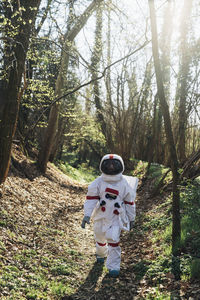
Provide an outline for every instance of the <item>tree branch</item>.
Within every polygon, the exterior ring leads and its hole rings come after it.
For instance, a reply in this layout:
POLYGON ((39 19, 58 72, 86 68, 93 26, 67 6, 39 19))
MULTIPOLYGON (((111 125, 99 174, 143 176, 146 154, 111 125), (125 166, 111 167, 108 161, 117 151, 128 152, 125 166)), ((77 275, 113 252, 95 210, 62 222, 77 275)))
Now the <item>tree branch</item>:
POLYGON ((29 129, 27 134, 25 138, 25 142, 30 132, 35 129, 35 128, 44 115, 47 110, 57 102, 66 97, 76 92, 82 88, 88 85, 89 85, 97 80, 98 80, 102 79, 105 75, 107 70, 117 64, 124 60, 133 55, 137 52, 144 48, 150 41, 145 41, 140 47, 123 57, 117 60, 111 64, 106 67, 105 68, 100 76, 95 77, 97 78, 92 79, 85 83, 73 89, 65 94, 61 96, 56 98, 49 106, 44 109, 33 126, 29 129))

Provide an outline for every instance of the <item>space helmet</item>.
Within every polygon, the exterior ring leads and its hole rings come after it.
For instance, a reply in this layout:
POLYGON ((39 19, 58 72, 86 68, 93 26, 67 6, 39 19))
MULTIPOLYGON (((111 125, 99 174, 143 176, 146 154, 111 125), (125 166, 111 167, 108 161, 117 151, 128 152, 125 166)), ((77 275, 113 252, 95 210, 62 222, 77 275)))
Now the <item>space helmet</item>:
POLYGON ((120 155, 114 154, 106 154, 102 159, 100 163, 100 171, 105 174, 108 175, 116 175, 122 173, 123 173, 124 169, 124 164, 123 160, 120 155))

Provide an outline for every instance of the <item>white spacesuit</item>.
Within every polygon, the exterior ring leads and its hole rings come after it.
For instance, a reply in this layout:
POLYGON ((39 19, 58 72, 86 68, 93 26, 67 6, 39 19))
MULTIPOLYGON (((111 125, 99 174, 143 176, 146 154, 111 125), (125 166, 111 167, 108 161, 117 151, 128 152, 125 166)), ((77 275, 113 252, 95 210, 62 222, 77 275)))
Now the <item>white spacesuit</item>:
POLYGON ((109 271, 110 276, 115 277, 119 275, 121 256, 121 249, 119 245, 121 230, 130 230, 130 226, 133 227, 136 213, 135 199, 138 180, 136 177, 122 175, 124 168, 124 163, 121 157, 115 154, 107 154, 102 159, 100 164, 101 176, 97 178, 89 185, 85 203, 84 204, 84 217, 82 223, 82 228, 85 228, 85 224, 89 222, 91 217, 94 222, 94 233, 96 244, 96 248, 97 262, 104 262, 105 257, 107 257, 106 265, 109 271))

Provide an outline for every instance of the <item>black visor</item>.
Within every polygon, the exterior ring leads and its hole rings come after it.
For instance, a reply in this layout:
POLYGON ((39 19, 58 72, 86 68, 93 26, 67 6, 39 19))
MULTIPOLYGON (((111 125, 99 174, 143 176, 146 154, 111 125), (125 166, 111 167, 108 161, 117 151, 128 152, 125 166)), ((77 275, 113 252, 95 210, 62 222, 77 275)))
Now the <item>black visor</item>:
POLYGON ((111 175, 116 175, 122 172, 123 171, 123 167, 121 162, 117 159, 106 159, 108 160, 104 160, 101 165, 101 170, 104 174, 111 175))

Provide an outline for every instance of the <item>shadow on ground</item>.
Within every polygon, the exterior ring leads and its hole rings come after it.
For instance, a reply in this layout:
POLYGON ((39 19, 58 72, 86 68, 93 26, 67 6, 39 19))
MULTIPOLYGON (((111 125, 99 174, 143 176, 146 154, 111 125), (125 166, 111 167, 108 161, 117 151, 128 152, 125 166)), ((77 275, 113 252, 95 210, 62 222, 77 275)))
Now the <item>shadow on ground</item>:
POLYGON ((95 288, 96 290, 97 283, 99 279, 102 275, 103 271, 103 264, 99 264, 96 262, 95 262, 86 279, 84 283, 79 287, 78 291, 74 294, 73 295, 67 296, 62 297, 62 300, 66 300, 85 299, 89 300, 90 299, 97 299, 95 294, 96 294, 95 288))
POLYGON ((102 300, 116 299, 127 300, 131 300, 135 299, 134 297, 137 293, 137 289, 132 282, 130 287, 130 281, 126 281, 123 270, 118 278, 110 278, 107 274, 103 275, 103 271, 104 265, 95 262, 87 277, 85 281, 79 288, 76 293, 69 296, 65 296, 60 299, 63 300, 102 300))

